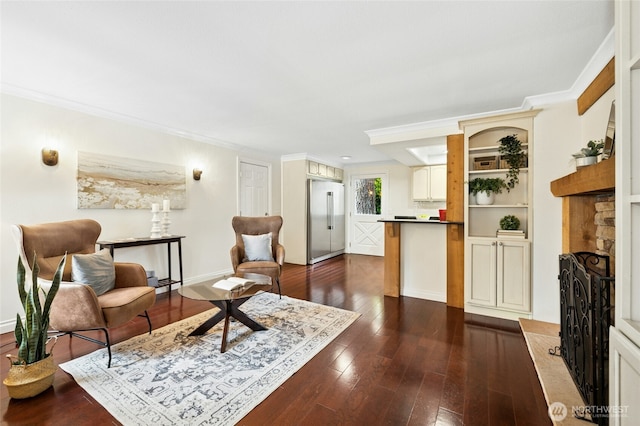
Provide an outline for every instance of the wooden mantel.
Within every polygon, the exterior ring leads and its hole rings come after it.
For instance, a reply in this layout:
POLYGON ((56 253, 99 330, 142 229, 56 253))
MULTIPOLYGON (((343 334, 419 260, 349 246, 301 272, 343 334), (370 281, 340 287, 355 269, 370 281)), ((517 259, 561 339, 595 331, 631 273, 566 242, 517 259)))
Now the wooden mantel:
POLYGON ((593 165, 580 168, 575 172, 551 182, 550 186, 552 194, 557 197, 602 193, 611 192, 615 191, 615 157, 610 158, 593 165))
POLYGON ((550 189, 554 196, 563 198, 562 217, 562 249, 564 253, 583 251, 596 252, 596 238, 595 211, 596 195, 615 191, 615 156, 596 164, 580 168, 575 172, 551 182, 550 189))

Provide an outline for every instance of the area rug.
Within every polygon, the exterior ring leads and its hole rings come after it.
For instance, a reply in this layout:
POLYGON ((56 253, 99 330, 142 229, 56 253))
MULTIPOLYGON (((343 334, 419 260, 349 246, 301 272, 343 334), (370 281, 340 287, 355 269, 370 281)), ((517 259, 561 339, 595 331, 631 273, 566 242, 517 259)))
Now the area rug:
POLYGON ((254 332, 237 321, 231 322, 228 337, 227 352, 220 353, 222 322, 202 336, 188 337, 189 333, 217 312, 216 308, 145 334, 112 346, 113 359, 111 368, 107 368, 107 351, 102 349, 60 365, 82 387, 120 422, 126 425, 230 425, 236 423, 326 346, 358 318, 360 314, 283 296, 281 300, 273 293, 263 293, 255 296, 242 305, 242 310, 255 320, 266 326, 267 330, 254 332))

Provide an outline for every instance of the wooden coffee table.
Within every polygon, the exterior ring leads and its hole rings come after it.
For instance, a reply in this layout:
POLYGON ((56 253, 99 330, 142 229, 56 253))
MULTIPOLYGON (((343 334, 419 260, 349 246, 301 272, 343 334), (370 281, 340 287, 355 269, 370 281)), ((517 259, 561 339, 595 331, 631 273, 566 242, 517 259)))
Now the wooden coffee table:
POLYGON ((251 273, 241 273, 236 276, 254 281, 256 283, 239 291, 229 291, 211 287, 215 281, 209 281, 197 284, 185 286, 181 286, 177 291, 184 297, 196 300, 207 300, 221 310, 189 334, 189 336, 197 336, 205 334, 207 331, 224 319, 224 323, 221 347, 221 351, 223 354, 226 350, 228 327, 230 318, 234 318, 254 331, 266 330, 266 327, 250 318, 238 308, 244 303, 257 293, 270 290, 272 286, 272 282, 270 277, 266 275, 251 273))

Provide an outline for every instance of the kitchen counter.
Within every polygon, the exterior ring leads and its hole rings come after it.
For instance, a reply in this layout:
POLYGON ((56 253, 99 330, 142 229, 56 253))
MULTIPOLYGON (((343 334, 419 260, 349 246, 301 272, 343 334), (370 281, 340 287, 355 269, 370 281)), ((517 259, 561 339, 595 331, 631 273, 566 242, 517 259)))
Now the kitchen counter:
POLYGON ((450 224, 462 225, 464 222, 445 221, 441 221, 437 219, 379 219, 378 222, 399 223, 403 223, 426 224, 441 224, 445 225, 450 224))
POLYGON ((456 256, 455 243, 462 239, 463 229, 463 222, 441 221, 433 218, 417 219, 402 217, 397 217, 392 219, 380 219, 379 222, 385 222, 385 254, 384 295, 394 297, 407 296, 442 302, 447 302, 447 290, 450 284, 449 280, 460 280, 454 272, 450 278, 448 272, 449 266, 448 255, 456 256), (452 247, 448 248, 448 240, 455 242, 452 247), (448 226, 424 226, 428 224, 448 226))

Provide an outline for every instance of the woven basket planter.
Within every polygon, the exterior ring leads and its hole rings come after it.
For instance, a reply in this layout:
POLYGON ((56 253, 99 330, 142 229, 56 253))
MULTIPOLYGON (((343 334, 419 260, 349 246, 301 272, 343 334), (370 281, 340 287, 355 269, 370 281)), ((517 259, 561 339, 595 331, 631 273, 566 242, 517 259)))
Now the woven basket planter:
POLYGON ((7 377, 2 381, 8 390, 9 396, 15 399, 20 399, 29 398, 37 395, 49 388, 53 383, 57 367, 54 362, 53 357, 50 353, 46 358, 31 364, 14 364, 11 358, 16 358, 9 355, 7 356, 12 364, 10 368, 7 377))

